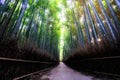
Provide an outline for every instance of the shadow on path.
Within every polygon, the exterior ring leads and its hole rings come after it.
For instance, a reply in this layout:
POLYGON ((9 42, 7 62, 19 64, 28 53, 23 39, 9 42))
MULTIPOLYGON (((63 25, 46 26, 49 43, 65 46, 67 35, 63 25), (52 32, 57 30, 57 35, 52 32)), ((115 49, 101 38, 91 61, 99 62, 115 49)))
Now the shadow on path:
POLYGON ((72 69, 67 66, 62 62, 60 62, 58 66, 53 69, 49 72, 45 74, 41 77, 36 80, 110 80, 112 79, 102 78, 98 78, 92 75, 82 73, 72 69))

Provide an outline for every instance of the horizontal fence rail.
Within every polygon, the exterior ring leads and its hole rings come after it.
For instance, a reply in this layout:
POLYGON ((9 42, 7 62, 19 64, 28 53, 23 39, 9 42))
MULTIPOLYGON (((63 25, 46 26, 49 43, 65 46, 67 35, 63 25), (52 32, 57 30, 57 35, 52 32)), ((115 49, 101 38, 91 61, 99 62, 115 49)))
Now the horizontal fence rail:
POLYGON ((56 63, 58 62, 42 62, 38 61, 26 60, 19 59, 9 58, 0 57, 0 60, 9 61, 21 62, 34 63, 44 63, 47 64, 56 63))
POLYGON ((48 71, 54 67, 50 67, 52 68, 49 68, 41 70, 31 73, 23 75, 19 77, 14 78, 13 80, 19 80, 33 75, 38 74, 40 74, 38 73, 45 71, 43 72, 48 71))
POLYGON ((84 59, 75 61, 71 61, 68 63, 78 62, 85 61, 98 60, 111 59, 115 59, 120 58, 120 56, 114 56, 110 57, 102 57, 96 58, 84 59))

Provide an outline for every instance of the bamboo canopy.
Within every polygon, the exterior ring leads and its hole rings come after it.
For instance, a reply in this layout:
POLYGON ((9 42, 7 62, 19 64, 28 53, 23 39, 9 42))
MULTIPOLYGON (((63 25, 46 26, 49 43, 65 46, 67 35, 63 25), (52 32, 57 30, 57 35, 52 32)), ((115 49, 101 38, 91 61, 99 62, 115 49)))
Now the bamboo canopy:
POLYGON ((120 38, 120 1, 118 0, 0 0, 0 43, 7 38, 16 37, 18 41, 18 45, 21 45, 27 42, 29 42, 40 48, 41 50, 49 52, 50 55, 57 58, 61 58, 61 59, 67 56, 73 50, 79 48, 83 49, 87 47, 95 47, 99 48, 108 45, 112 47, 115 47, 115 45, 118 41, 120 38))

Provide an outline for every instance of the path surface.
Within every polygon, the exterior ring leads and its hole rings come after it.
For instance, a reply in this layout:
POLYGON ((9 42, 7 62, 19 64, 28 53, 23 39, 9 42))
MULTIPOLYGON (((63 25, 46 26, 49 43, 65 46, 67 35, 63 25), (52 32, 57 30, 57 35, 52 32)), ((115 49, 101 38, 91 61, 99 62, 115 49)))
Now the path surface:
POLYGON ((104 78, 100 79, 93 76, 81 73, 70 68, 63 63, 61 61, 60 64, 49 72, 45 74, 39 78, 35 79, 38 80, 112 80, 110 79, 104 78))

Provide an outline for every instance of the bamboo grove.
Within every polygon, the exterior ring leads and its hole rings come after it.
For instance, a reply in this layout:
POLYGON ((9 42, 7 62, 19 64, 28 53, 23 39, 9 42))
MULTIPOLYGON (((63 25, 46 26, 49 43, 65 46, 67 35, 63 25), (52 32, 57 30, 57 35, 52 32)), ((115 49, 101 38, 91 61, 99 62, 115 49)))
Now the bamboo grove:
POLYGON ((119 16, 120 10, 120 1, 118 0, 0 0, 0 42, 5 39, 7 38, 14 37, 18 38, 19 45, 29 42, 40 48, 41 50, 49 52, 53 57, 59 57, 57 56, 66 57, 73 49, 78 48, 82 48, 94 46, 100 48, 98 47, 104 46, 109 44, 110 46, 114 47, 118 39, 119 41, 120 35, 120 14, 119 16))
POLYGON ((57 56, 59 52, 58 46, 59 44, 60 29, 60 25, 58 25, 59 20, 57 14, 57 13, 59 10, 58 6, 55 6, 59 3, 54 0, 4 0, 1 1, 0 10, 0 41, 7 37, 17 37, 19 42, 19 44, 23 44, 29 41, 31 43, 39 47, 40 47, 40 49, 44 51, 48 51, 52 55, 57 56))
MULTIPOLYGON (((65 38, 64 40, 63 55, 65 57, 70 55, 66 53, 71 53, 75 51, 77 49, 81 55, 83 50, 88 48, 92 50, 92 49, 97 48, 97 49, 107 47, 105 46, 110 46, 114 48, 116 47, 116 45, 120 39, 120 5, 120 1, 118 0, 73 0, 69 0, 65 3, 71 3, 71 4, 66 5, 66 11, 65 9, 66 19, 65 25, 68 29, 68 33, 65 38)), ((88 54, 90 53, 88 52, 87 52, 88 54)))

